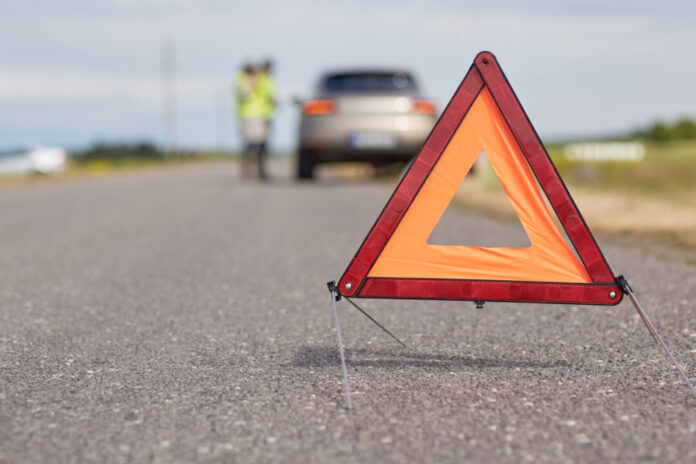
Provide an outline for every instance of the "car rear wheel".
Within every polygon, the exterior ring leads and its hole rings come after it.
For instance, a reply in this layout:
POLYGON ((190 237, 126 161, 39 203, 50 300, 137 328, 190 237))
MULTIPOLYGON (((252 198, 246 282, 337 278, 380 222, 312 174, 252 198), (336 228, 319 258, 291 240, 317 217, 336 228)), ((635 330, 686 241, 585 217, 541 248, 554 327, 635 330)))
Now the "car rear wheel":
POLYGON ((300 150, 297 168, 297 175, 298 179, 309 179, 313 178, 314 174, 314 168, 317 163, 315 154, 313 152, 306 150, 300 150))

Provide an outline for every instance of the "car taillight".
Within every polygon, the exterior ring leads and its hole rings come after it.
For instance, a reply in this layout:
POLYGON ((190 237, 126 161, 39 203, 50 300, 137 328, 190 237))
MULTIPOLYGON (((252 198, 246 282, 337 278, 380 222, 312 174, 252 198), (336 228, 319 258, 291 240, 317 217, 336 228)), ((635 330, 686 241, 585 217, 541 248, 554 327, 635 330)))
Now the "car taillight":
POLYGON ((413 100, 413 112, 417 113, 428 114, 434 115, 436 113, 436 109, 435 105, 432 101, 424 100, 413 100))
POLYGON ((329 100, 311 100, 304 103, 302 107, 302 110, 305 115, 314 115, 329 114, 333 112, 335 106, 333 101, 329 100))

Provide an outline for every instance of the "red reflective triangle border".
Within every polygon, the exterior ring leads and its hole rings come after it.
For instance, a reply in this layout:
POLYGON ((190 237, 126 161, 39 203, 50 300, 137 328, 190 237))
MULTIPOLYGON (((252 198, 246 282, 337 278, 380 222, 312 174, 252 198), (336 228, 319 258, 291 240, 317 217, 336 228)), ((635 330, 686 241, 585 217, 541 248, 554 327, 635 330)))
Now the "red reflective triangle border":
POLYGON ((493 54, 481 51, 475 58, 474 62, 430 134, 421 150, 409 168, 339 281, 339 293, 348 297, 466 300, 616 305, 620 302, 623 295, 608 264, 589 229, 493 54), (593 283, 567 283, 545 282, 368 277, 370 270, 441 156, 460 123, 484 86, 488 88, 568 237, 591 278, 593 283))

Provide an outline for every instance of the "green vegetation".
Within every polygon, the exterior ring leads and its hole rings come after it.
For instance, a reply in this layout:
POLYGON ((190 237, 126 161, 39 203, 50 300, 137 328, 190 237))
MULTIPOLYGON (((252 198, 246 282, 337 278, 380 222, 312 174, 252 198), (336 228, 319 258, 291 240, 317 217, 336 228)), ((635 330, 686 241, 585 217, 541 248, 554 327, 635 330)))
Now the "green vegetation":
POLYGON ((645 159, 637 162, 597 162, 570 160, 564 156, 564 144, 549 144, 547 149, 563 178, 570 183, 604 190, 623 189, 630 191, 645 191, 654 194, 672 196, 688 192, 696 192, 696 138, 685 138, 668 142, 651 140, 646 138, 637 138, 631 140, 640 142, 644 145, 646 152, 645 159))
POLYGON ((72 153, 74 159, 80 161, 99 159, 106 160, 141 159, 160 159, 164 158, 164 153, 153 144, 148 142, 107 144, 107 143, 100 142, 85 150, 72 153))
POLYGON ((693 120, 688 118, 684 118, 671 125, 659 121, 646 131, 635 134, 653 141, 661 142, 682 140, 689 139, 696 139, 696 122, 693 120))
POLYGON ((220 159, 230 159, 231 154, 216 152, 180 152, 176 154, 166 154, 155 145, 149 142, 123 143, 106 143, 100 142, 85 150, 72 153, 68 174, 83 175, 105 175, 115 170, 130 169, 137 169, 165 165, 170 165, 200 161, 220 159))

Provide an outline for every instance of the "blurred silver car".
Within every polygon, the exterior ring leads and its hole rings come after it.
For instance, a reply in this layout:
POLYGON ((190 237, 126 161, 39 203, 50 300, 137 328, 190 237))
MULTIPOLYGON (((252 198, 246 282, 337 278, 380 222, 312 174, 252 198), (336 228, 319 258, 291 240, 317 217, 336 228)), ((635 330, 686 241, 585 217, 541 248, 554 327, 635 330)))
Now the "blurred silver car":
POLYGON ((411 74, 397 70, 364 70, 327 73, 320 78, 315 98, 304 102, 302 106, 302 117, 300 126, 297 174, 299 178, 313 178, 314 167, 320 163, 343 161, 363 161, 378 165, 401 161, 407 162, 417 153, 436 121, 436 108, 434 102, 422 98, 415 80, 411 74))

